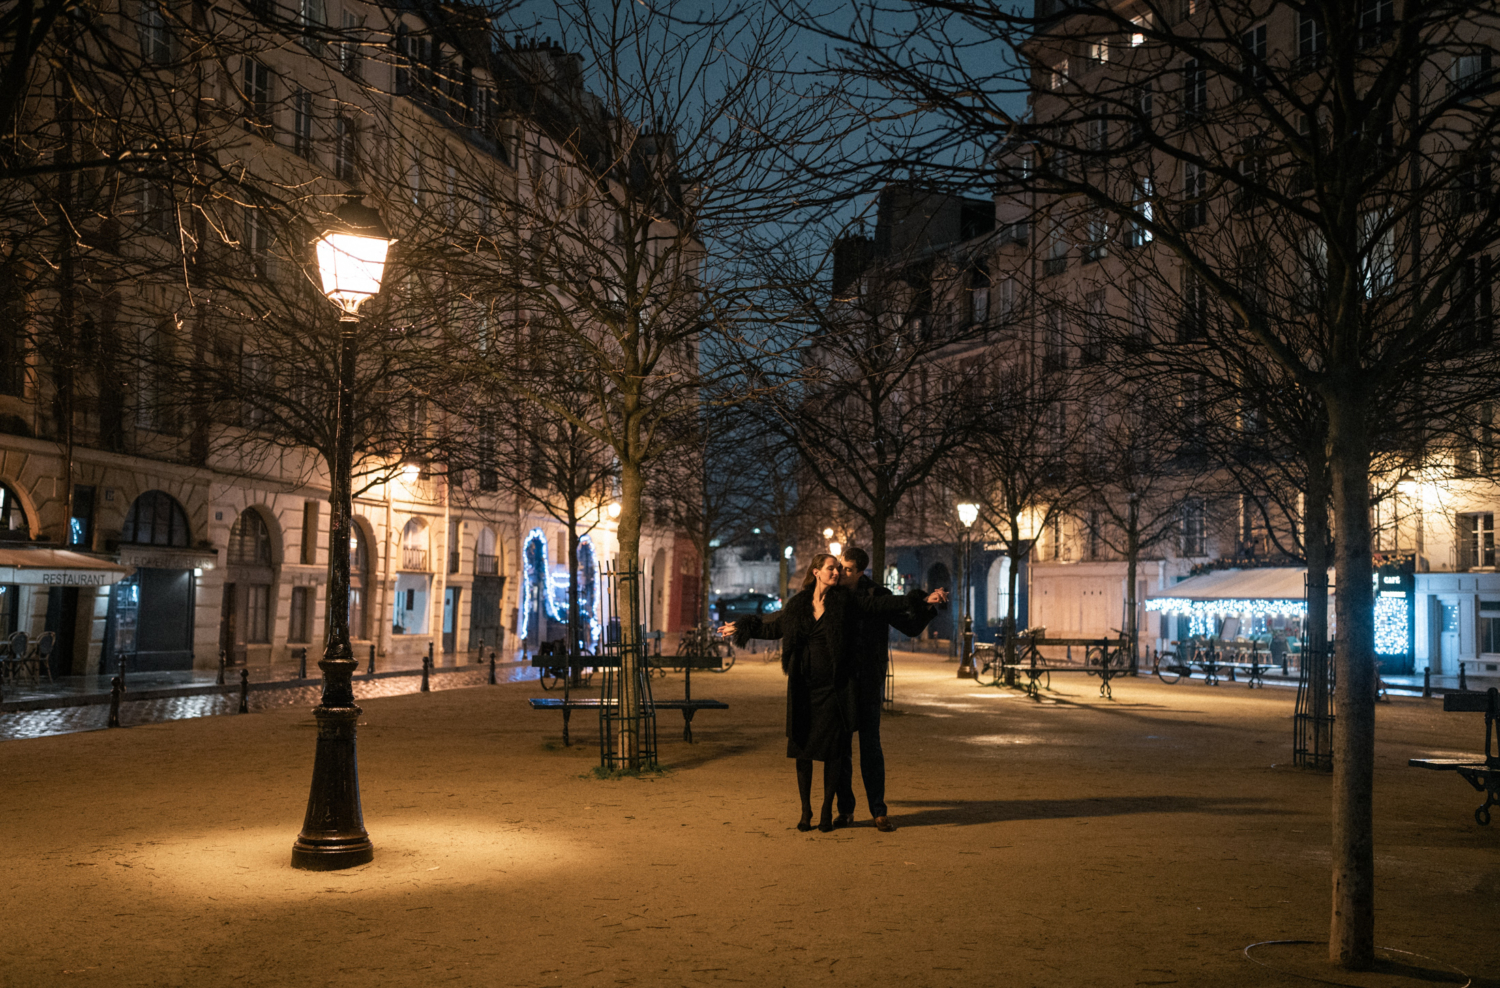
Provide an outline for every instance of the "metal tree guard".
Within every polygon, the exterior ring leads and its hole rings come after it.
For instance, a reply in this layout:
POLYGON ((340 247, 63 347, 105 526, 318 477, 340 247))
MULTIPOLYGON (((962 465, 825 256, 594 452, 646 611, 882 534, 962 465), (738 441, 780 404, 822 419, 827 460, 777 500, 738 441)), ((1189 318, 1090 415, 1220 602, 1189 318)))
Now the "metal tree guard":
POLYGON ((600 739, 601 767, 609 772, 656 765, 657 759, 656 721, 645 648, 643 583, 639 569, 620 569, 611 561, 600 567, 609 611, 605 639, 601 649, 604 656, 600 712, 600 739), (627 629, 633 633, 621 634, 627 629))
MULTIPOLYGON (((1304 636, 1299 663, 1299 677, 1294 719, 1294 763, 1302 767, 1331 772, 1333 765, 1334 685, 1329 650, 1326 642, 1317 643, 1317 647, 1311 647, 1308 639, 1304 636)), ((1304 576, 1304 600, 1307 595, 1304 576)))

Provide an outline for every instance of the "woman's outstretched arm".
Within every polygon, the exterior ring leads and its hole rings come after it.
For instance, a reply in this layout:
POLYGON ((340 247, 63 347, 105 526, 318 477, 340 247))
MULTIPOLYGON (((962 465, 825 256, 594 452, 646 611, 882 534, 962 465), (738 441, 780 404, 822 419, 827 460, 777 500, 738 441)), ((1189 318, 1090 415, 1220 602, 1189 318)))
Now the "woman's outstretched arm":
POLYGON ((732 637, 736 646, 743 647, 750 639, 765 640, 778 640, 782 638, 781 619, 783 612, 779 611, 769 616, 750 615, 722 625, 719 629, 719 634, 723 637, 732 637))

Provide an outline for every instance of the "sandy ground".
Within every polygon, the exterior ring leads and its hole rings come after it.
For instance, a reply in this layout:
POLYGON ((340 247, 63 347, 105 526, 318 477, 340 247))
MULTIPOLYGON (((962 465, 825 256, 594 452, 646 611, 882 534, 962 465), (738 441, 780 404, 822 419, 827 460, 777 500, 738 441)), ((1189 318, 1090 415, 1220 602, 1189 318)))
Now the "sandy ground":
MULTIPOLYGON (((1248 961, 1242 948, 1262 940, 1327 938, 1329 778, 1289 768, 1292 691, 1122 679, 1111 702, 1097 698, 1097 680, 1057 676, 1047 703, 955 680, 952 665, 930 656, 899 659, 899 714, 885 720, 894 834, 879 834, 867 823, 828 835, 796 833, 795 777, 783 749, 780 668, 746 657, 727 674, 695 676, 694 695, 728 700, 731 710, 698 715, 695 746, 682 743, 677 713, 661 714, 663 776, 609 781, 587 777, 598 758, 590 719, 574 719, 583 744, 562 748, 559 715, 528 710, 534 682, 368 699, 359 734, 365 821, 377 848, 374 863, 341 873, 304 873, 288 867, 309 784, 315 727, 307 710, 290 708, 0 744, 4 762, 1 983, 10 986, 701 985, 1306 985, 1248 961)), ((1380 708, 1376 803, 1379 943, 1443 960, 1476 976, 1475 985, 1500 986, 1500 823, 1481 829, 1471 818, 1480 797, 1454 776, 1405 768, 1408 756, 1473 751, 1482 743, 1482 717, 1442 713, 1439 702, 1400 698, 1380 708)), ((656 682, 659 696, 679 692, 681 677, 656 682)))

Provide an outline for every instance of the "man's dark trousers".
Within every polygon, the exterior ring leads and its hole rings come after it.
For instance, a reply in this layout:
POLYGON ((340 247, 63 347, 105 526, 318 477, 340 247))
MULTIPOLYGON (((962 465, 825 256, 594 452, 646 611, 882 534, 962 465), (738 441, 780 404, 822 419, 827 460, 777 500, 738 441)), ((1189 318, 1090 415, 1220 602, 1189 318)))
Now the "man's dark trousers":
MULTIPOLYGON (((859 681, 857 715, 857 734, 859 745, 860 769, 871 817, 887 816, 887 807, 885 803, 885 766, 880 734, 880 723, 884 697, 884 676, 866 675, 859 681)), ((857 805, 852 785, 853 773, 852 759, 845 757, 837 790, 838 812, 842 815, 852 815, 857 805)))

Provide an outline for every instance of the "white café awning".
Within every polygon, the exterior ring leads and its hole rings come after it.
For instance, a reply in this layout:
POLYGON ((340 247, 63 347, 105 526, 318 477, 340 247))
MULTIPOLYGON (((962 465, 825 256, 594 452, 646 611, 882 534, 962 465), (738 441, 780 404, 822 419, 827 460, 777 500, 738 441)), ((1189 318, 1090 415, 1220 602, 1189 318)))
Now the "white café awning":
MULTIPOLYGON (((1199 615, 1246 615, 1299 618, 1305 616, 1305 569, 1300 567, 1265 567, 1267 568, 1217 570, 1186 579, 1172 586, 1150 592, 1145 603, 1146 611, 1199 615)), ((1333 591, 1333 572, 1329 571, 1329 593, 1333 591)))
POLYGON ((65 587, 106 586, 119 582, 131 573, 131 567, 77 552, 58 549, 19 547, 0 547, 0 584, 16 584, 65 587))

